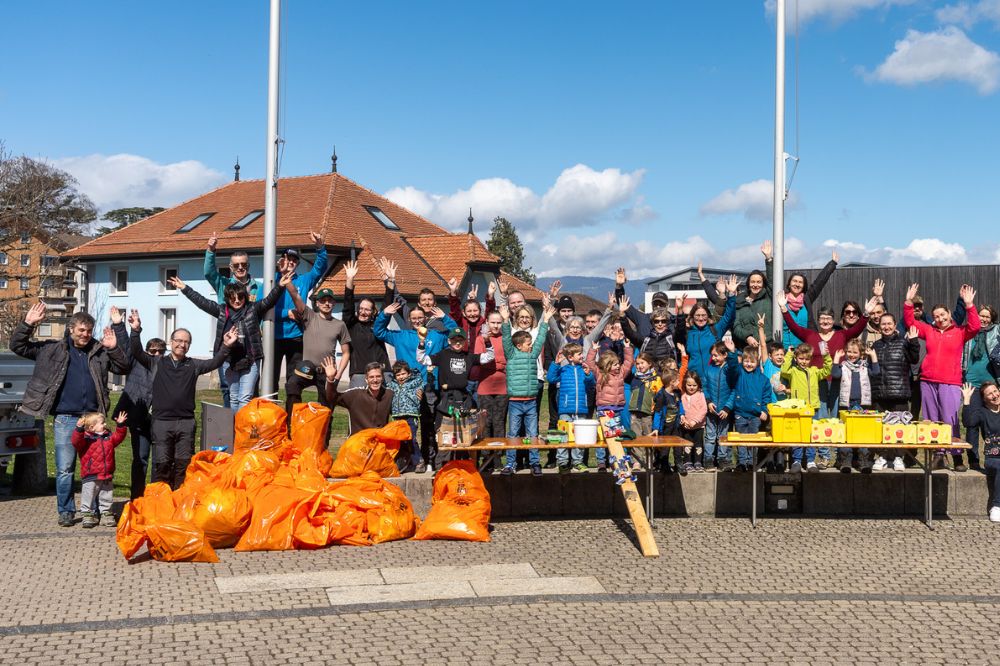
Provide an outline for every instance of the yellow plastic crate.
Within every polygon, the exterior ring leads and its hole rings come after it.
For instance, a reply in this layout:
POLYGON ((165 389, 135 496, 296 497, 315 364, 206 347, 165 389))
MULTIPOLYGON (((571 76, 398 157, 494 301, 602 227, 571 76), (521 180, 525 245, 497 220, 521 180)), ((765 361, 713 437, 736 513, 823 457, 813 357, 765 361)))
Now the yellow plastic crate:
POLYGON ((845 424, 837 419, 824 419, 811 421, 811 442, 818 443, 842 443, 846 442, 846 433, 845 424))
POLYGON ((922 444, 929 443, 950 444, 952 441, 952 427, 950 424, 928 421, 920 421, 916 423, 917 433, 917 443, 922 444))
POLYGON ((883 436, 882 440, 884 444, 917 444, 917 427, 915 423, 905 424, 883 424, 882 429, 883 436))
POLYGON ((882 413, 863 413, 841 412, 841 416, 846 428, 846 442, 853 444, 870 444, 874 445, 883 441, 882 413))
POLYGON ((813 408, 800 402, 788 401, 781 403, 773 403, 768 406, 768 412, 772 422, 772 441, 782 443, 808 442, 811 441, 813 408))

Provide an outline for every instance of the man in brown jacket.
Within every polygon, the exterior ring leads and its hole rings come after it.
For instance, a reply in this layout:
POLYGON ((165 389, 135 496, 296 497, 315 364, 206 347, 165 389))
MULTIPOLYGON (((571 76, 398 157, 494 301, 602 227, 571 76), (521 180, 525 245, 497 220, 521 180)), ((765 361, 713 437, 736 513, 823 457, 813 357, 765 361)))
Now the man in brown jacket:
POLYGON ((323 366, 326 373, 326 395, 329 405, 334 406, 340 404, 348 408, 350 424, 350 434, 369 428, 380 428, 386 425, 389 421, 394 392, 384 387, 383 366, 377 362, 370 362, 365 369, 366 387, 350 389, 343 393, 337 391, 336 366, 334 359, 328 356, 323 361, 323 366))

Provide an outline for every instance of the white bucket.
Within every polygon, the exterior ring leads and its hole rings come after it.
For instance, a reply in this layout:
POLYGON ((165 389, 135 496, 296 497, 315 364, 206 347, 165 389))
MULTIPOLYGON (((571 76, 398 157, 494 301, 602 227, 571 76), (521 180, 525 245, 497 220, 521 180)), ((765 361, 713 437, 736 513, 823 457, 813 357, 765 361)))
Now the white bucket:
POLYGON ((573 422, 573 427, 575 438, 575 443, 583 445, 592 445, 597 443, 598 439, 598 432, 599 422, 596 420, 587 420, 577 420, 573 422))

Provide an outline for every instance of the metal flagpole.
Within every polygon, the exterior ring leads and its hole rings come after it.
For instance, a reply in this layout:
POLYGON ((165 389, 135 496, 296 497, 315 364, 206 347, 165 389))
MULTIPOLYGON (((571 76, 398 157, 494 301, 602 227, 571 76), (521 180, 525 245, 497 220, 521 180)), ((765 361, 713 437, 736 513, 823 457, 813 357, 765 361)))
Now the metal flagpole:
MULTIPOLYGON (((785 66, 785 0, 776 0, 776 55, 775 124, 773 194, 773 276, 772 292, 784 288, 784 213, 785 179, 784 130, 785 66)), ((772 299, 772 325, 777 339, 781 339, 782 323, 781 313, 776 299, 772 299)))
MULTIPOLYGON (((265 198, 264 251, 263 267, 264 293, 269 293, 273 287, 276 262, 277 158, 278 138, 280 20, 281 0, 270 0, 270 17, 268 83, 265 198)), ((261 393, 266 396, 278 391, 272 380, 274 365, 274 316, 263 323, 263 352, 264 356, 261 380, 261 393)))

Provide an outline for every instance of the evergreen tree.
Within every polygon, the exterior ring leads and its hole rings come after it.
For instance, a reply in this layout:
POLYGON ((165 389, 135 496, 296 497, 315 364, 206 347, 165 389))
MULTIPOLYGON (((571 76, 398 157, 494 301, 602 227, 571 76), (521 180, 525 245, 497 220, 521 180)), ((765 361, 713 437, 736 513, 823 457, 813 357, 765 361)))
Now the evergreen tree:
POLYGON ((486 245, 489 251, 499 257, 502 270, 532 285, 535 284, 536 276, 529 267, 523 267, 524 255, 523 246, 512 223, 502 216, 498 216, 494 220, 486 245))

